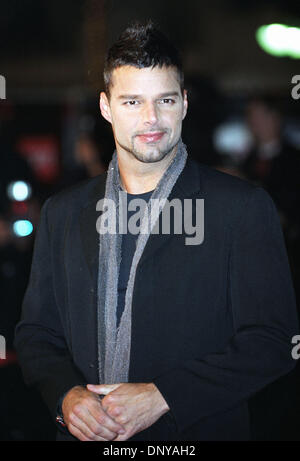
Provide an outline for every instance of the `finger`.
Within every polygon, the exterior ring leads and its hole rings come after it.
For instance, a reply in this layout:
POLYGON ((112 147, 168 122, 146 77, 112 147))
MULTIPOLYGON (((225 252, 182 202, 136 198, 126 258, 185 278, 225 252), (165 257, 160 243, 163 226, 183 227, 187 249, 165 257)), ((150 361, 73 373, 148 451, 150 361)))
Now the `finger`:
POLYGON ((73 426, 86 438, 89 440, 93 440, 96 434, 92 432, 82 416, 81 417, 77 416, 74 413, 70 415, 70 421, 72 425, 73 426))
POLYGON ((102 412, 104 417, 102 419, 93 417, 93 414, 89 410, 90 405, 83 408, 74 408, 74 409, 70 416, 70 422, 78 428, 87 437, 93 440, 98 436, 102 437, 107 440, 110 440, 116 437, 118 431, 110 431, 110 429, 106 427, 106 424, 108 417, 99 404, 98 405, 98 411, 102 412))
POLYGON ((80 431, 81 434, 86 438, 91 441, 104 441, 113 440, 118 434, 110 431, 100 425, 94 418, 90 417, 88 421, 82 419, 74 414, 73 414, 71 418, 71 424, 80 431))
POLYGON ((124 441, 128 440, 129 436, 126 434, 124 435, 118 435, 113 441, 115 442, 124 441))
POLYGON ((79 429, 71 423, 69 423, 68 428, 69 432, 75 437, 79 440, 82 441, 91 441, 88 437, 84 436, 86 435, 79 430, 81 429, 79 429))
POLYGON ((100 404, 96 406, 92 405, 88 407, 88 410, 96 421, 97 421, 97 423, 104 427, 108 430, 117 435, 119 433, 125 433, 125 429, 124 426, 114 420, 114 418, 107 414, 104 410, 100 404))
POLYGON ((106 395, 111 392, 118 388, 122 383, 117 383, 119 384, 100 385, 97 385, 87 384, 87 389, 97 394, 101 394, 106 395))
POLYGON ((115 442, 125 441, 131 438, 135 433, 135 431, 133 427, 129 424, 127 427, 126 433, 124 434, 120 434, 112 441, 115 442))

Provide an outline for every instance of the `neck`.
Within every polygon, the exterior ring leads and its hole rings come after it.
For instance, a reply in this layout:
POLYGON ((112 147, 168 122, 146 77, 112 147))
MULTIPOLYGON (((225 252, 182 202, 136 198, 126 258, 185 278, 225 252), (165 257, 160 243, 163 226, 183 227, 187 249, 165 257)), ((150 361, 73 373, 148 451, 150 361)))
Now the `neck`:
POLYGON ((122 151, 117 147, 118 163, 121 185, 123 189, 132 194, 139 194, 154 190, 164 173, 175 156, 177 151, 177 144, 160 162, 145 163, 138 160, 132 155, 122 149, 122 151))

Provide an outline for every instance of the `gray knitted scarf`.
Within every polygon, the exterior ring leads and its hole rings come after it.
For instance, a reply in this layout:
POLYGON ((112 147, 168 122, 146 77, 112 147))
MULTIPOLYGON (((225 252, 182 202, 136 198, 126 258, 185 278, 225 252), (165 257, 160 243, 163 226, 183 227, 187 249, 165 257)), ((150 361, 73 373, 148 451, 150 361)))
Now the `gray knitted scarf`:
MULTIPOLYGON (((136 249, 132 261, 125 299, 125 304, 118 329, 117 320, 118 282, 121 257, 122 234, 118 231, 114 232, 99 233, 99 256, 97 316, 98 324, 98 350, 99 372, 99 384, 111 384, 123 382, 128 382, 131 342, 131 318, 132 298, 137 266, 141 257, 150 234, 159 216, 162 207, 157 205, 160 201, 165 202, 185 165, 187 157, 186 147, 180 139, 175 156, 161 178, 144 210, 143 216, 141 220, 140 231, 137 240, 136 249)), ((107 219, 107 213, 116 214, 116 216, 110 216, 113 222, 119 223, 120 197, 120 186, 119 171, 116 150, 108 167, 104 203, 108 198, 115 203, 115 210, 109 206, 105 214, 107 219)))

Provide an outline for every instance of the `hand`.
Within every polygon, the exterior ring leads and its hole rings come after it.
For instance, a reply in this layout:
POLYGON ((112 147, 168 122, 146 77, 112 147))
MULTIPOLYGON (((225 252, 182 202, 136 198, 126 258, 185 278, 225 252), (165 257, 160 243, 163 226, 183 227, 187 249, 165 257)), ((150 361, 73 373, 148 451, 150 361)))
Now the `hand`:
POLYGON ((62 408, 64 419, 70 433, 78 439, 82 441, 106 441, 115 439, 121 432, 125 433, 124 427, 119 423, 114 421, 111 417, 107 415, 102 407, 100 399, 95 393, 91 392, 82 386, 75 386, 68 392, 63 400, 62 408))
POLYGON ((119 434, 114 441, 125 441, 137 433, 147 428, 153 424, 165 413, 170 409, 156 386, 152 383, 121 383, 109 385, 92 385, 88 384, 87 388, 96 394, 106 394, 101 402, 102 406, 106 413, 116 421, 124 426, 126 431, 125 434, 119 434))

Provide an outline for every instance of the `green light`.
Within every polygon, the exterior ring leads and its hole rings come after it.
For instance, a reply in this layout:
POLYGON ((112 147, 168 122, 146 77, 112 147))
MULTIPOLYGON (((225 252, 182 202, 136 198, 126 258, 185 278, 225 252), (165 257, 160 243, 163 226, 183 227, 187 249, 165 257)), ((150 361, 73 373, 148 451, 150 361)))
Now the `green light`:
POLYGON ((295 59, 300 59, 300 28, 292 27, 287 26, 282 24, 272 24, 270 25, 266 25, 259 27, 256 33, 256 38, 258 43, 263 50, 270 54, 274 56, 281 57, 289 57, 295 59))

